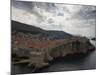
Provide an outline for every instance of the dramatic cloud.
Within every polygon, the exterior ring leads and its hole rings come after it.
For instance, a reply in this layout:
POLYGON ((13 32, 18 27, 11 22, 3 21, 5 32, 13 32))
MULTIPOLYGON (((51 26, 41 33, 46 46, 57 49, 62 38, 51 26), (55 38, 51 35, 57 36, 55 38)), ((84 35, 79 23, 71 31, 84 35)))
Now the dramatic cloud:
POLYGON ((93 37, 95 36, 96 14, 96 8, 95 6, 83 5, 71 5, 65 4, 51 3, 37 2, 33 2, 15 1, 13 0, 12 3, 12 20, 14 20, 24 23, 32 25, 48 30, 60 30, 73 34, 81 35, 91 37, 91 36, 93 37))

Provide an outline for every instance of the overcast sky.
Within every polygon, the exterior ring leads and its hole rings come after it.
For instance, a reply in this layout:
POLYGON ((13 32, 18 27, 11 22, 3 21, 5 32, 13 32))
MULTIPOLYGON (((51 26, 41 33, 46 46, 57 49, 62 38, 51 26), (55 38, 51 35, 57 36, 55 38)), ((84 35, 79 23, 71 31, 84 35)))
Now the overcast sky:
POLYGON ((16 1, 12 0, 12 20, 14 20, 24 23, 39 27, 47 30, 60 30, 73 34, 81 35, 89 37, 94 37, 95 35, 96 18, 96 8, 95 6, 83 5, 72 5, 66 4, 50 3, 36 2, 32 2, 16 1))

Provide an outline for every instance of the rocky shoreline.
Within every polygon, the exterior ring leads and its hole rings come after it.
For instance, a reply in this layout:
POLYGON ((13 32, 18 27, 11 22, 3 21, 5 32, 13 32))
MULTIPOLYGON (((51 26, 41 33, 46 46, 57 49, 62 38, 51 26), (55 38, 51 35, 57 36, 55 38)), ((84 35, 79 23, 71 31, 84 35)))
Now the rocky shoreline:
MULTIPOLYGON (((64 57, 68 55, 78 54, 83 53, 81 54, 85 54, 90 51, 95 50, 95 48, 90 42, 88 38, 84 37, 77 36, 65 37, 62 39, 50 39, 47 35, 47 33, 45 36, 45 33, 42 34, 41 32, 37 33, 36 32, 38 32, 38 28, 37 30, 35 30, 35 34, 33 34, 34 32, 33 30, 31 34, 28 29, 28 31, 29 32, 24 32, 19 30, 19 31, 13 28, 12 31, 12 64, 20 64, 27 63, 27 66, 31 67, 35 67, 33 69, 34 73, 36 70, 50 65, 49 62, 56 59, 60 57, 64 57)), ((20 24, 21 26, 21 23, 17 23, 18 25, 20 24)), ((26 31, 27 29, 23 30, 26 31)), ((46 31, 42 31, 44 32, 46 31)), ((13 25, 14 27, 14 24, 13 25)))

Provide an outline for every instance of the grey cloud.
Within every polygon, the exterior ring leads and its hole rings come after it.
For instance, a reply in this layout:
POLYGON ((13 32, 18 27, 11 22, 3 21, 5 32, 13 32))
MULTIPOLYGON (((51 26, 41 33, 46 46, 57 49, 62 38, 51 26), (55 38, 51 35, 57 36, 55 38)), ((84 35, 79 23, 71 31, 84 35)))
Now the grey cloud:
MULTIPOLYGON (((40 3, 30 2, 22 1, 18 1, 12 0, 12 7, 14 7, 18 9, 20 9, 26 11, 28 12, 26 13, 30 13, 33 14, 38 18, 37 21, 40 22, 44 21, 43 16, 35 10, 34 11, 34 7, 38 7, 38 6, 40 3), (37 4, 38 4, 38 5, 37 5, 37 4)), ((20 12, 19 11, 19 13, 20 13, 20 12)))
POLYGON ((55 3, 51 3, 39 2, 35 2, 31 4, 34 4, 32 5, 37 7, 40 8, 47 10, 52 9, 52 11, 55 7, 55 3))
POLYGON ((20 1, 12 0, 12 7, 19 8, 17 9, 25 10, 29 12, 32 10, 33 6, 32 7, 32 2, 20 1))
POLYGON ((54 23, 54 20, 51 18, 50 17, 47 21, 49 22, 47 23, 54 23))
POLYGON ((79 12, 75 13, 73 17, 73 18, 86 19, 95 19, 96 17, 96 7, 94 6, 87 6, 89 5, 85 6, 83 5, 81 9, 80 8, 79 12))
POLYGON ((71 14, 71 13, 68 8, 64 7, 63 6, 63 10, 68 13, 71 14))

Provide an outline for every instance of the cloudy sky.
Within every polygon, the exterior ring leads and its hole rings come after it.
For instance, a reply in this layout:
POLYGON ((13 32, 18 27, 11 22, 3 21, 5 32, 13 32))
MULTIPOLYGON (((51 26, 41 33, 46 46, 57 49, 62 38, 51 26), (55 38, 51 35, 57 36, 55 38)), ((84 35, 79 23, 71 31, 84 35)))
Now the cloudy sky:
POLYGON ((12 0, 12 20, 14 20, 24 23, 32 25, 48 30, 59 30, 67 32, 72 34, 85 36, 90 37, 94 37, 95 35, 96 18, 96 8, 95 6, 85 5, 77 5, 65 4, 51 3, 35 2, 16 1, 12 0))

